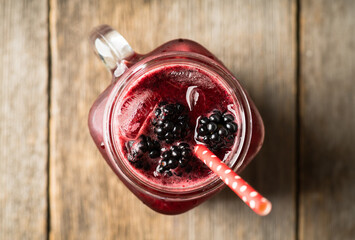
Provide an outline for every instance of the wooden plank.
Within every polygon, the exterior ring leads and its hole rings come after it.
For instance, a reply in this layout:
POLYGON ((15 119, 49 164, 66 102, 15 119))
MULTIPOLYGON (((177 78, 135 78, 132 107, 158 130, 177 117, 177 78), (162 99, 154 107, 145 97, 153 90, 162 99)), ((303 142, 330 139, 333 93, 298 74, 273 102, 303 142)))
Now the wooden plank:
POLYGON ((353 145, 355 141, 355 127, 354 123, 355 115, 355 78, 355 36, 354 32, 355 26, 354 16, 355 10, 355 2, 346 0, 336 1, 316 0, 318 1, 302 1, 301 6, 301 115, 301 158, 300 239, 354 239, 355 233, 355 208, 353 202, 355 198, 355 189, 353 185, 355 181, 355 149, 353 145))
POLYGON ((234 1, 119 1, 65 1, 51 0, 51 27, 53 74, 51 120, 51 216, 51 236, 55 239, 241 239, 295 239, 295 178, 294 174, 295 150, 295 1, 284 1, 280 0, 240 2, 234 1), (108 23, 120 31, 131 44, 137 52, 147 52, 166 41, 180 37, 189 38, 199 42, 216 54, 241 80, 251 94, 264 117, 266 128, 265 146, 261 153, 244 174, 245 178, 274 202, 274 210, 268 217, 262 218, 255 215, 235 196, 228 189, 192 211, 178 216, 167 216, 156 213, 146 207, 123 186, 103 161, 92 141, 87 129, 87 114, 92 103, 100 92, 109 84, 110 77, 102 65, 93 55, 86 40, 88 32, 97 24, 108 23))
POLYGON ((48 97, 47 84, 48 80, 47 9, 47 1, 6 1, 0 0, 0 7, 0 134, 0 219, 0 239, 46 239, 47 231, 46 223, 47 219, 47 136, 48 97))

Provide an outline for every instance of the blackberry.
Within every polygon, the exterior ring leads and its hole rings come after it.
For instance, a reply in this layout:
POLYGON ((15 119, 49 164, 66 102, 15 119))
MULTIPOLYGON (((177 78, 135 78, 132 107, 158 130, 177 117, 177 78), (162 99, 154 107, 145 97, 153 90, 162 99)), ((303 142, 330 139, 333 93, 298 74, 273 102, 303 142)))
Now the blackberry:
POLYGON ((238 125, 234 121, 234 116, 229 113, 222 113, 218 110, 214 110, 212 114, 211 113, 209 117, 203 116, 199 119, 197 130, 197 139, 202 142, 206 144, 212 151, 221 149, 222 148, 230 147, 233 143, 235 138, 236 133, 238 130, 238 125))
POLYGON ((146 170, 150 168, 149 163, 145 161, 146 162, 143 161, 145 157, 148 157, 152 159, 157 158, 159 157, 161 152, 160 147, 160 143, 157 141, 153 140, 149 137, 144 136, 146 135, 141 135, 137 140, 128 142, 128 145, 126 146, 128 150, 128 160, 137 168, 142 168, 146 169, 146 170))
MULTIPOLYGON (((160 163, 157 168, 157 172, 162 173, 166 173, 171 172, 172 169, 176 169, 177 167, 184 168, 188 165, 189 162, 192 158, 192 152, 188 143, 179 143, 178 145, 174 145, 170 147, 171 148, 165 151, 161 154, 162 159, 160 163)), ((180 174, 174 174, 177 175, 182 175, 180 174)))
POLYGON ((187 114, 187 108, 183 105, 179 103, 172 104, 172 103, 161 102, 155 110, 155 117, 152 121, 154 132, 159 140, 164 141, 170 144, 177 140, 181 140, 185 138, 187 134, 189 127, 188 122, 189 120, 187 114))

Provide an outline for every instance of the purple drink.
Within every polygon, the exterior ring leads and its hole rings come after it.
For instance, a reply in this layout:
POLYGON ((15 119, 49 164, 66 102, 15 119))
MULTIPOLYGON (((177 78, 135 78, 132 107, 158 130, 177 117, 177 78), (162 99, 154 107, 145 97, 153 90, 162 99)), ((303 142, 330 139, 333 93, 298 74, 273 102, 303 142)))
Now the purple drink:
MULTIPOLYGON (((195 143, 204 143, 221 159, 236 171, 242 170, 259 150, 262 144, 264 133, 262 121, 258 112, 237 81, 223 65, 213 55, 200 45, 188 40, 175 40, 163 45, 147 55, 139 55, 133 52, 123 59, 115 59, 121 62, 112 68, 112 72, 122 74, 113 74, 113 82, 98 98, 90 111, 89 128, 95 142, 108 163, 114 171, 132 192, 138 196, 143 202, 156 211, 167 214, 178 214, 193 208, 222 189, 223 184, 214 173, 192 156, 191 151, 195 143), (124 65, 123 71, 118 69, 124 65)), ((93 40, 102 39, 109 42, 107 35, 110 31, 99 29, 99 34, 93 35, 93 40)), ((108 60, 101 56, 108 66, 108 60)))

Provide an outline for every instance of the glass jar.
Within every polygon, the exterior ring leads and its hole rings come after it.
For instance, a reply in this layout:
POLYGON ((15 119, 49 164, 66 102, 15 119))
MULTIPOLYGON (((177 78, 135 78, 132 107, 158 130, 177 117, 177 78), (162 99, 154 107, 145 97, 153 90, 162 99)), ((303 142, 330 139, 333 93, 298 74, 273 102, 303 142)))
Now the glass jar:
POLYGON ((120 179, 138 198, 155 211, 166 214, 178 214, 189 210, 198 205, 218 192, 223 188, 224 184, 215 174, 211 174, 207 179, 194 185, 185 187, 171 187, 154 183, 141 178, 128 165, 115 142, 115 131, 113 121, 115 108, 120 101, 122 94, 127 87, 144 74, 158 68, 170 66, 188 66, 201 69, 219 78, 236 102, 238 107, 240 136, 228 158, 225 163, 236 172, 242 171, 245 167, 259 151, 262 145, 264 137, 264 126, 259 113, 254 104, 236 79, 230 72, 213 54, 197 43, 189 40, 181 39, 171 41, 166 43, 147 54, 143 55, 135 53, 123 37, 117 32, 105 24, 95 29, 90 36, 90 40, 96 53, 103 61, 112 74, 112 82, 102 94, 96 100, 89 113, 89 129, 95 143, 108 164, 120 179))

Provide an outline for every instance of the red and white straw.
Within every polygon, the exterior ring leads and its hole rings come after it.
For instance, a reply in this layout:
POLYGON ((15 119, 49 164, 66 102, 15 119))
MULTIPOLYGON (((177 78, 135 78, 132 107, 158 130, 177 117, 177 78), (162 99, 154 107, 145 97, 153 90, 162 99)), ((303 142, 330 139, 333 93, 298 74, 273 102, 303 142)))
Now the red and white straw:
POLYGON ((225 184, 233 190, 253 211, 259 215, 264 216, 270 213, 272 206, 271 202, 265 198, 256 191, 245 181, 238 175, 234 172, 225 164, 212 152, 204 145, 196 145, 194 149, 195 155, 202 161, 215 173, 223 180, 225 184))

